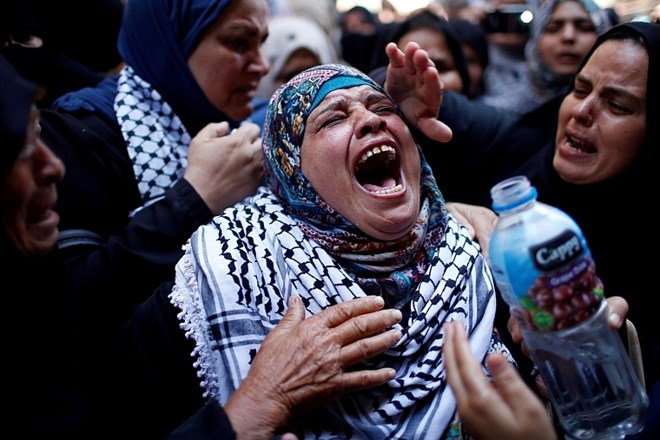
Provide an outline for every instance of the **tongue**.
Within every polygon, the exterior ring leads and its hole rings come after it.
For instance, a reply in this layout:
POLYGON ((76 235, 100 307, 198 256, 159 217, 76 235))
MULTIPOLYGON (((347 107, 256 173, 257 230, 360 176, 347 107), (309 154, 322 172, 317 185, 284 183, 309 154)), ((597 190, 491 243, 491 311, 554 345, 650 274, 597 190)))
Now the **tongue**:
POLYGON ((363 184, 364 188, 370 192, 376 192, 386 188, 390 188, 396 185, 396 181, 392 178, 391 177, 387 177, 381 182, 380 186, 368 183, 364 185, 363 184))

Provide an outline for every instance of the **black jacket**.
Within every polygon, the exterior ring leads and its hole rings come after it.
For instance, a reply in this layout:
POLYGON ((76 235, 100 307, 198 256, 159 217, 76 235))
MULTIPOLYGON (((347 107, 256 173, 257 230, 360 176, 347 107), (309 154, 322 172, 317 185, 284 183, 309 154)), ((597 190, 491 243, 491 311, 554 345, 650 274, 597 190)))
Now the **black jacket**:
POLYGON ((598 273, 604 284, 606 296, 623 296, 631 306, 628 316, 637 328, 642 346, 647 390, 660 380, 660 331, 648 287, 653 284, 651 275, 656 269, 655 259, 644 256, 649 252, 655 252, 654 219, 642 211, 648 206, 652 175, 644 160, 638 160, 630 170, 602 182, 586 185, 569 184, 561 179, 552 166, 557 115, 562 98, 553 100, 534 111, 517 118, 483 104, 472 102, 453 92, 445 92, 439 118, 452 128, 454 136, 448 144, 435 143, 421 138, 422 147, 438 181, 439 186, 447 200, 470 203, 491 207, 490 188, 497 182, 515 175, 526 175, 538 191, 538 200, 557 207, 568 213, 582 229, 596 264, 598 273))
POLYGON ((109 122, 97 115, 84 112, 74 114, 46 110, 42 112, 42 138, 65 163, 66 175, 58 188, 59 198, 55 208, 60 215, 60 236, 57 246, 67 285, 77 291, 94 292, 93 297, 102 299, 105 305, 114 308, 118 322, 124 322, 135 307, 143 301, 164 281, 170 280, 174 275, 174 266, 182 254, 182 246, 196 228, 212 219, 212 213, 189 183, 182 178, 167 191, 164 198, 142 209, 131 218, 130 213, 141 205, 136 181, 125 143, 117 125, 109 122), (105 295, 116 298, 109 305, 105 295))

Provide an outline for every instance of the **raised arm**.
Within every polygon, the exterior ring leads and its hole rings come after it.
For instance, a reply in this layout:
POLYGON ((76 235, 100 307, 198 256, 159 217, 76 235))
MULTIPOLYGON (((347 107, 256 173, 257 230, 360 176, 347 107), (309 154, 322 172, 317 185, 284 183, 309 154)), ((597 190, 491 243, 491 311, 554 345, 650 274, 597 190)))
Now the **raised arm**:
POLYGON ((385 88, 400 107, 407 121, 429 138, 441 142, 447 142, 451 139, 452 133, 450 128, 438 119, 444 86, 434 65, 426 51, 422 50, 417 43, 411 42, 406 45, 404 54, 394 43, 389 43, 385 48, 390 61, 387 69, 385 88))

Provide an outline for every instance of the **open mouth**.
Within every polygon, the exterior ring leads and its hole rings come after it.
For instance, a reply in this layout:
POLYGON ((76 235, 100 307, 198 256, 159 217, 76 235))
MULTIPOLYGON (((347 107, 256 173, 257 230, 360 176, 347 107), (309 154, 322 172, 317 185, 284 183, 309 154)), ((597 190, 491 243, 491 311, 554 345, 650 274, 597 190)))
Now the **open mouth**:
POLYGON ((392 146, 386 145, 382 145, 373 148, 363 154, 356 165, 355 176, 359 184, 369 192, 380 195, 392 194, 401 191, 403 187, 400 182, 400 164, 395 150, 392 146))
POLYGON ((26 220, 30 224, 37 224, 45 220, 49 219, 53 211, 49 206, 43 206, 45 207, 40 207, 33 210, 29 213, 26 220))
POLYGON ((576 138, 569 135, 566 142, 568 146, 578 151, 585 153, 596 153, 597 151, 595 147, 590 143, 581 140, 576 138))

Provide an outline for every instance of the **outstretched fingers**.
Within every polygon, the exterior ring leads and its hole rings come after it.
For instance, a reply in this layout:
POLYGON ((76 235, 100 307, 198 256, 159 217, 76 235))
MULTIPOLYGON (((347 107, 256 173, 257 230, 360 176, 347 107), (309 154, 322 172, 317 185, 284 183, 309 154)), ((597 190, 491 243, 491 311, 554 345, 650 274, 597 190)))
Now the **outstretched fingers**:
POLYGON ((341 348, 340 361, 344 368, 363 361, 390 348, 401 338, 401 331, 389 328, 401 321, 402 315, 399 310, 391 309, 381 310, 385 303, 381 297, 369 296, 350 301, 344 302, 329 308, 309 319, 323 321, 323 325, 334 334, 334 339, 341 348))
POLYGON ((444 325, 446 342, 443 347, 443 351, 446 365, 447 378, 455 394, 460 407, 462 402, 466 402, 470 399, 469 396, 473 396, 483 390, 488 386, 488 382, 479 364, 470 350, 469 344, 467 343, 466 334, 463 324, 457 321, 453 321, 444 325))
POLYGON ((341 376, 338 386, 341 390, 342 393, 345 392, 369 388, 383 384, 395 378, 397 372, 392 368, 381 368, 376 370, 363 370, 344 372, 341 376))
POLYGON ((334 328, 344 323, 354 317, 365 314, 381 310, 384 306, 384 302, 383 298, 376 296, 366 296, 349 301, 345 301, 327 308, 308 319, 313 320, 320 320, 327 328, 334 328))
POLYGON ((405 55, 398 47, 395 42, 391 42, 386 45, 385 50, 388 57, 391 67, 396 68, 403 68, 405 65, 405 55))
POLYGON ((345 368, 366 360, 369 358, 381 353, 395 345, 401 339, 402 335, 400 330, 392 329, 385 332, 347 343, 341 349, 340 359, 345 368))

